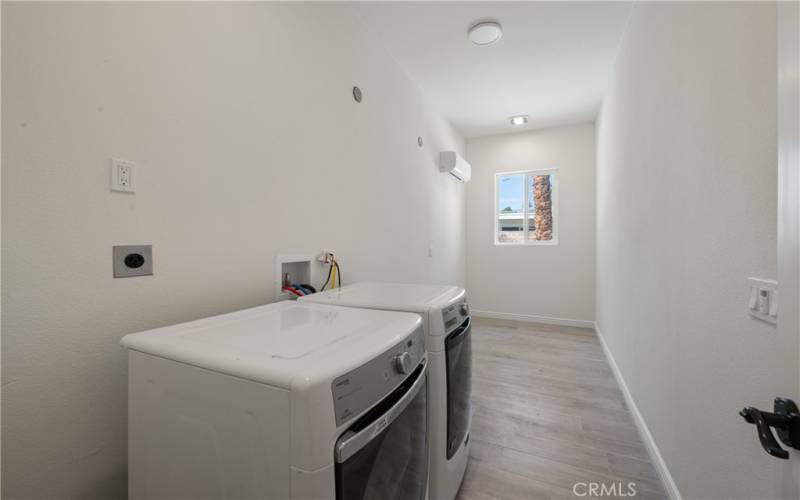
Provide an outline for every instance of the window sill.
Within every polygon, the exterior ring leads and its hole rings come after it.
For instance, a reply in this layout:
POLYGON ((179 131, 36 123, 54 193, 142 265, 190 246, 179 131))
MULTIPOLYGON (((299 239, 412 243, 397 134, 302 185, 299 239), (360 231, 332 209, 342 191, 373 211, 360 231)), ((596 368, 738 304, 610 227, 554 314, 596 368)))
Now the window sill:
POLYGON ((503 242, 495 241, 494 244, 496 246, 554 246, 558 245, 558 239, 552 239, 554 240, 542 241, 514 242, 503 242))

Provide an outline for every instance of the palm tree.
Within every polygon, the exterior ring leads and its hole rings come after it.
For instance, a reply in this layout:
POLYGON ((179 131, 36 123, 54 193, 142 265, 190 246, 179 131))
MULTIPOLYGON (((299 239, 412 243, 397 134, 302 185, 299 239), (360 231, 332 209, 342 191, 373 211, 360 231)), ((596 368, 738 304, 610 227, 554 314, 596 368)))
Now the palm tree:
POLYGON ((534 239, 538 241, 546 241, 552 239, 552 187, 549 175, 538 175, 534 177, 535 222, 534 239))

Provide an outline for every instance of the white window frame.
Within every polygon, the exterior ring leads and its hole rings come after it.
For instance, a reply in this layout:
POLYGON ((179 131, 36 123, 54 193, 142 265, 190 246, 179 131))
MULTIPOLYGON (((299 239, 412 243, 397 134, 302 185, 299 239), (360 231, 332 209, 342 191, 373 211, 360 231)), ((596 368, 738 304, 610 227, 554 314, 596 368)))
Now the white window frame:
POLYGON ((541 169, 499 172, 495 173, 494 182, 493 224, 494 230, 494 245, 499 246, 539 246, 543 245, 547 246, 558 245, 559 229, 559 205, 560 177, 558 168, 549 168, 547 169, 541 169), (523 175, 527 176, 523 181, 524 192, 523 199, 523 242, 503 242, 499 241, 499 219, 498 204, 499 186, 498 182, 500 177, 514 175, 523 175), (532 175, 554 175, 556 180, 553 192, 551 196, 553 223, 553 236, 551 240, 542 241, 534 240, 529 240, 528 235, 529 231, 528 214, 528 192, 527 177, 532 175))

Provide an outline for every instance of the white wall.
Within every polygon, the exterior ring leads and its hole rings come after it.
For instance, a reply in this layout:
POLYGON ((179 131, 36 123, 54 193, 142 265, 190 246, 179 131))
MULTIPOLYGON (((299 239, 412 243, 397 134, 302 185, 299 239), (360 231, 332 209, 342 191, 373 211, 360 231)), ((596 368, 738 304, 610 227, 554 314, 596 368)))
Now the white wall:
POLYGON ((586 326, 591 326, 594 319, 595 157, 595 128, 591 123, 573 126, 487 137, 467 140, 467 160, 472 164, 472 179, 467 186, 467 282, 473 311, 483 315, 586 326), (494 244, 494 175, 498 172, 558 168, 558 245, 498 246, 494 244))
POLYGON ((124 497, 126 485, 126 361, 117 341, 127 333, 269 302, 273 297, 273 260, 275 253, 336 249, 346 281, 369 279, 464 284, 464 187, 436 170, 436 155, 443 149, 463 150, 463 141, 391 60, 365 43, 363 32, 344 5, 260 3, 256 4, 2 3, 3 146, 2 159, 3 497, 124 497), (153 243, 155 277, 112 280, 111 245, 153 243), (115 156, 138 162, 138 191, 134 196, 109 192, 109 158, 115 156), (364 102, 356 105, 350 94, 355 83, 364 90, 364 102), (423 149, 417 146, 418 134, 426 140, 423 149))
POLYGON ((773 459, 761 450, 754 427, 745 423, 736 412, 747 404, 770 410, 774 396, 797 397, 798 334, 786 334, 747 316, 748 276, 776 277, 777 144, 776 139, 776 12, 775 3, 641 3, 634 6, 598 123, 597 252, 597 325, 683 498, 798 498, 790 462, 773 459))

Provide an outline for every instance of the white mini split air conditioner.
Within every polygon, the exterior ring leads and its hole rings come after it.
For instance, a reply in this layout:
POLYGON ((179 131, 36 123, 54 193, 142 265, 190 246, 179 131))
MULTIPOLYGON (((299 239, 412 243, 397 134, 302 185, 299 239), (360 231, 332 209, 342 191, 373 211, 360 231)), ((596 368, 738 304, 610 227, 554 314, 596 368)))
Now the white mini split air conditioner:
POLYGON ((462 182, 468 182, 471 177, 471 168, 470 164, 454 151, 440 151, 439 168, 442 173, 448 173, 457 179, 462 182))

